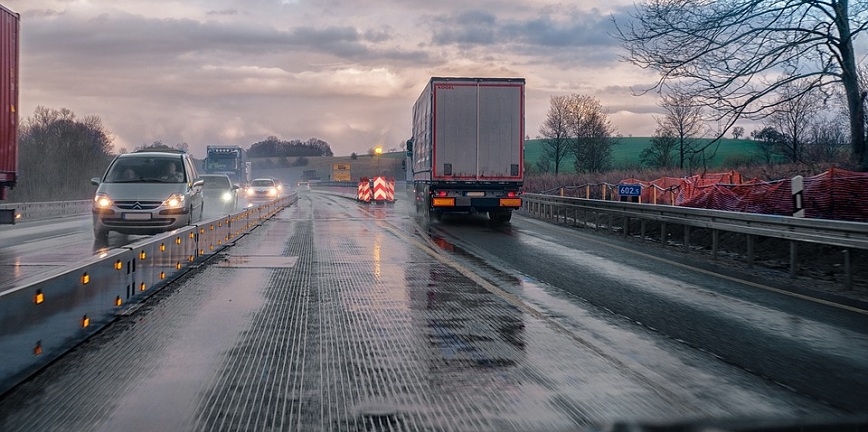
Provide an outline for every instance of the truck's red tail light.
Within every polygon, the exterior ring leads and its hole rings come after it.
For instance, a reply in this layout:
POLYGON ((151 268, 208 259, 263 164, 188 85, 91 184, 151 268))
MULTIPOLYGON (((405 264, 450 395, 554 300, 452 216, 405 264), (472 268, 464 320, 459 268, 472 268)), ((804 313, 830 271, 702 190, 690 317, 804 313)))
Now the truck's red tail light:
POLYGON ((447 192, 445 191, 436 191, 435 194, 435 196, 440 197, 445 197, 447 196, 447 192))
POLYGON ((519 196, 518 192, 514 191, 508 191, 506 196, 511 198, 519 196))

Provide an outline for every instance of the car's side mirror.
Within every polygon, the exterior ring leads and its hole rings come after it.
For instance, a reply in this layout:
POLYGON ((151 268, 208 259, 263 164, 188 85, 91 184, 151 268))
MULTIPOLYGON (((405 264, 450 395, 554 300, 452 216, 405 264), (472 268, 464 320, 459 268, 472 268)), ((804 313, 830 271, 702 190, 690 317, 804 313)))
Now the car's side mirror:
POLYGON ((90 181, 92 185, 97 186, 101 185, 100 184, 100 178, 98 177, 92 177, 90 181))
POLYGON ((236 190, 240 189, 240 186, 236 184, 233 184, 232 187, 233 190, 236 190))
POLYGON ((202 187, 204 184, 204 180, 200 178, 195 180, 194 181, 192 185, 194 188, 197 187, 202 187))

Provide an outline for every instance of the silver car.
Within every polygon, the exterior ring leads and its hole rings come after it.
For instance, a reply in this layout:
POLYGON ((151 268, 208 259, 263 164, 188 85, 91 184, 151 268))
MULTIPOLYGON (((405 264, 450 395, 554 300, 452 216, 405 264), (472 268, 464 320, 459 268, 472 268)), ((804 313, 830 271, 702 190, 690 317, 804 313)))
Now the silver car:
POLYGON ((280 191, 277 182, 271 178, 259 178, 252 180, 250 187, 247 187, 246 194, 249 203, 257 202, 268 201, 278 198, 280 191))
POLYGON ((199 178, 192 160, 186 152, 165 150, 150 150, 118 155, 109 166, 102 178, 93 178, 91 182, 98 186, 93 203, 93 224, 94 236, 97 241, 105 242, 110 231, 126 234, 148 235, 171 230, 189 225, 202 218, 204 204, 202 192, 203 181, 199 178))
POLYGON ((239 186, 232 183, 228 175, 224 174, 204 174, 199 177, 204 181, 203 195, 208 206, 209 212, 218 211, 224 214, 229 213, 234 213, 237 208, 238 192, 239 186))

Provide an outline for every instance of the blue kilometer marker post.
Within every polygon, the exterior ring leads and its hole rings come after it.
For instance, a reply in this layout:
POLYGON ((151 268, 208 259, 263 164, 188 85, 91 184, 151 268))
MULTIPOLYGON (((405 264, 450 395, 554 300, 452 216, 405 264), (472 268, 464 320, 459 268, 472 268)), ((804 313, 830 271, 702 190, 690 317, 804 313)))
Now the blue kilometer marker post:
POLYGON ((641 184, 623 184, 618 186, 618 194, 621 196, 641 196, 641 191, 642 189, 641 184))

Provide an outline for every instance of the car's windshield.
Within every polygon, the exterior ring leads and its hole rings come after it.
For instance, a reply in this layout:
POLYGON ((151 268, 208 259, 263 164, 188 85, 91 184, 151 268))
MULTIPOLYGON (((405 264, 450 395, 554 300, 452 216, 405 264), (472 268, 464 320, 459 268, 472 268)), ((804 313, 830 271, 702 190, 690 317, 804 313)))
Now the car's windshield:
POLYGON ((105 182, 110 183, 139 182, 174 183, 180 183, 186 181, 182 166, 182 162, 180 158, 152 156, 145 157, 130 156, 118 158, 108 171, 105 178, 105 182))
POLYGON ((232 186, 228 178, 229 177, 209 176, 203 176, 204 184, 204 189, 228 189, 232 186))
POLYGON ((0 0, 0 431, 86 430, 521 431, 641 430, 631 422, 649 422, 648 430, 685 421, 864 417, 868 431, 868 198, 868 0, 830 1, 505 0, 496 2, 326 1, 163 1, 0 0))

